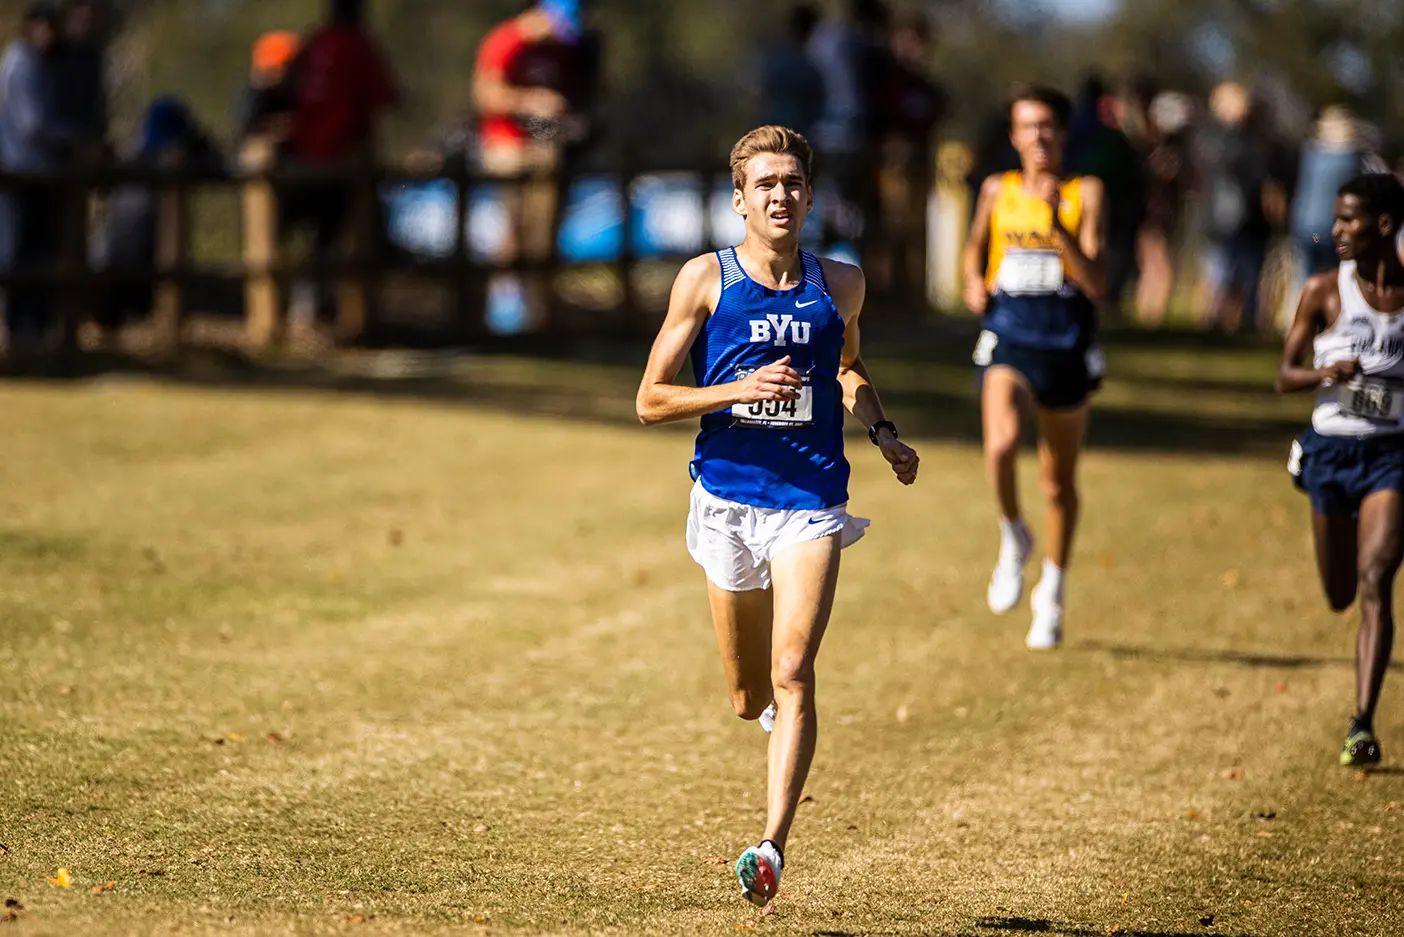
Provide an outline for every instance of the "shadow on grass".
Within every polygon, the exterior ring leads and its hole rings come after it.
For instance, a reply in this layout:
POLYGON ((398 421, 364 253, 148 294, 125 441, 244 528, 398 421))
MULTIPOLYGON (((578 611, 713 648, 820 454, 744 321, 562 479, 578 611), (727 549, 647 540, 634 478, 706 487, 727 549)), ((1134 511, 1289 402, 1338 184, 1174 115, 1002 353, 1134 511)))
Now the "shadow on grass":
MULTIPOLYGON (((641 341, 580 341, 551 344, 528 340, 472 350, 356 352, 297 362, 261 362, 231 350, 191 349, 173 363, 162 364, 116 355, 80 354, 34 377, 47 380, 81 380, 135 376, 182 385, 270 392, 317 391, 489 406, 514 414, 555 416, 613 425, 635 425, 634 396, 649 346, 641 341), (500 379, 508 361, 515 374, 509 383, 500 379)), ((876 323, 865 333, 865 354, 889 413, 907 437, 978 443, 981 436, 975 374, 969 360, 977 325, 961 319, 920 324, 876 323)), ((1172 410, 1159 402, 1196 391, 1260 390, 1257 384, 1219 375, 1207 379, 1125 373, 1114 375, 1115 380, 1137 388, 1132 397, 1158 401, 1156 407, 1095 407, 1090 430, 1091 445, 1106 450, 1204 455, 1269 454, 1284 456, 1291 439, 1300 433, 1306 422, 1267 415, 1213 416, 1196 412, 1191 398, 1172 410)), ((1125 333, 1108 336, 1106 345, 1211 351, 1237 367, 1235 355, 1261 352, 1202 333, 1125 333)))
MULTIPOLYGON (((1301 655, 1279 655, 1247 652, 1230 649, 1172 648, 1157 648, 1122 645, 1092 640, 1078 643, 1079 649, 1109 654, 1120 659, 1160 662, 1204 663, 1223 663, 1262 669, 1304 669, 1333 667, 1348 668, 1354 666, 1354 659, 1346 657, 1324 657, 1301 655)), ((1401 664, 1391 664, 1390 670, 1400 670, 1401 664)))
MULTIPOLYGON (((1207 933, 1221 934, 1225 937, 1250 937, 1250 935, 1237 932, 1221 932, 1211 925, 1206 925, 1195 931, 1167 931, 1117 927, 1114 931, 1104 927, 1054 921, 1040 918, 1010 917, 981 917, 973 925, 984 934, 1039 934, 1044 933, 1069 937, 1105 937, 1108 933, 1132 937, 1202 937, 1207 933)), ((978 937, 974 933, 960 937, 978 937)))

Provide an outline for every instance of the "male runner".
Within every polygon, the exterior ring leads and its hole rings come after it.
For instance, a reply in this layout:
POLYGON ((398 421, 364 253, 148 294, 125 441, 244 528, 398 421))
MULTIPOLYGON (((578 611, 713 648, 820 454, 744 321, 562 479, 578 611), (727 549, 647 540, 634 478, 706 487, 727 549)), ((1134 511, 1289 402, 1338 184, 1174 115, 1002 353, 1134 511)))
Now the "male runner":
POLYGON ((734 710, 744 719, 758 720, 774 701, 774 722, 769 744, 767 822, 760 845, 746 849, 735 865, 744 898, 763 907, 777 892, 786 842, 816 745, 815 658, 832 609, 841 549, 858 540, 868 522, 847 513, 849 466, 844 456, 843 408, 857 416, 903 485, 915 482, 917 453, 898 440, 859 356, 859 317, 865 293, 864 274, 855 266, 821 259, 799 249, 800 232, 813 205, 810 146, 802 135, 769 125, 746 134, 732 150, 733 208, 746 222, 742 245, 692 259, 680 271, 638 392, 637 413, 644 424, 702 418, 690 472, 695 480, 687 529, 688 550, 706 573, 713 621, 734 710), (690 353, 698 387, 673 383, 690 353))
POLYGON ((1346 767, 1378 764, 1382 753, 1372 723, 1393 644, 1392 592, 1404 552, 1401 534, 1401 512, 1404 508, 1404 307, 1404 266, 1391 243, 1404 219, 1404 186, 1391 174, 1367 174, 1352 179, 1338 190, 1332 236, 1340 263, 1338 270, 1315 275, 1306 282, 1286 344, 1276 386, 1279 392, 1316 391, 1311 426, 1293 446, 1289 469, 1312 503, 1316 561, 1329 604, 1336 612, 1346 609, 1358 595, 1361 617, 1356 648, 1356 712, 1350 723, 1340 761, 1346 767), (1311 367, 1302 365, 1310 344, 1311 367))
POLYGON ((1079 507, 1075 470, 1087 427, 1089 394, 1099 385, 1104 365, 1095 343, 1097 302, 1107 281, 1102 254, 1105 223, 1102 182, 1092 177, 1064 178, 1061 166, 1071 105, 1065 95, 1050 89, 1020 86, 1010 106, 1011 141, 1021 160, 1023 170, 989 176, 983 183, 963 260, 966 304, 985 321, 973 358, 982 375, 982 415, 985 456, 1000 510, 1001 547, 987 593, 988 606, 998 615, 1013 610, 1024 594, 1024 567, 1034 543, 1020 510, 1015 476, 1024 415, 1035 412, 1039 437, 1040 474, 1047 502, 1047 554, 1039 583, 1032 595, 1033 620, 1025 642, 1030 649, 1055 649, 1062 638, 1064 583, 1079 507))

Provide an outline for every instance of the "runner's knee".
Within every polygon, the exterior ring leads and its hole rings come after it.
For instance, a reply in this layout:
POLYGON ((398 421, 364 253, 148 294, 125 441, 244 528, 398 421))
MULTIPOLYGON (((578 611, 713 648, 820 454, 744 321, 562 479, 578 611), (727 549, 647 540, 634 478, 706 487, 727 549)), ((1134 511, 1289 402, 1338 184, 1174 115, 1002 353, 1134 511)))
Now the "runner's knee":
POLYGON ((1068 510, 1075 510, 1078 505, 1079 497, 1075 481, 1060 472, 1045 473, 1041 481, 1043 490, 1048 501, 1068 510))
POLYGON ((803 653, 783 654, 775 663, 772 669, 772 682, 775 693, 803 694, 812 693, 815 681, 814 663, 803 653))
POLYGON ((1020 439, 1020 428, 1017 420, 1011 420, 1007 424, 1002 421, 986 429, 985 434, 985 451, 987 459, 995 463, 1001 463, 1016 456, 1020 439))
POLYGON ((1362 602, 1378 603, 1383 601, 1390 586, 1393 573, 1386 561, 1368 560, 1360 564, 1358 575, 1360 597, 1362 602))
POLYGON ((763 692, 758 692, 745 688, 731 690, 730 699, 737 716, 744 720, 753 721, 759 718, 771 701, 771 695, 768 689, 763 692))

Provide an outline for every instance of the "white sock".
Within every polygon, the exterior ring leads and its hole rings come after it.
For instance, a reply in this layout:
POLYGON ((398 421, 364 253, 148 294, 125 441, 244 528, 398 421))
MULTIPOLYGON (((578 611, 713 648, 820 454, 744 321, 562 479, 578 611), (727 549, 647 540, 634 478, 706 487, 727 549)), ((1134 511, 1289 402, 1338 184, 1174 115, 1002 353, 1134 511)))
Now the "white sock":
POLYGON ((1027 541, 1025 524, 1022 518, 1013 519, 1001 518, 1000 522, 1001 541, 999 559, 1000 563, 1016 564, 1019 559, 1019 551, 1027 541))
POLYGON ((1064 587, 1064 570, 1054 564, 1051 560, 1045 559, 1042 568, 1041 578, 1038 587, 1040 594, 1059 605, 1063 603, 1064 587))

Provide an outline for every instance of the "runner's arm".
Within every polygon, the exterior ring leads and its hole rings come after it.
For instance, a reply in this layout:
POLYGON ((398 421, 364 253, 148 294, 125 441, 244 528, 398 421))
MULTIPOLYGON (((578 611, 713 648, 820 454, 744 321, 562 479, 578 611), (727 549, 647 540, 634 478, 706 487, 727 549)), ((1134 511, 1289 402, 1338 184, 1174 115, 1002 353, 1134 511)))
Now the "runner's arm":
POLYGON ((1078 235, 1074 237, 1063 224, 1055 205, 1053 213, 1053 234, 1061 243, 1067 276, 1090 300, 1099 301, 1106 291, 1106 266, 1103 250, 1108 222, 1102 181, 1095 177, 1083 177, 1082 182, 1084 222, 1078 235))
POLYGON ((964 302, 969 310, 978 315, 983 315, 987 308, 989 296, 984 267, 988 253, 991 220, 994 204, 999 192, 1002 177, 992 174, 982 184, 971 226, 962 255, 963 287, 964 302))
POLYGON ((685 386, 674 383, 696 339, 717 301, 721 276, 715 255, 703 255, 688 262, 679 273, 672 290, 667 316, 654 343, 636 398, 636 413, 641 423, 647 425, 693 419, 735 404, 769 400, 798 399, 801 382, 797 372, 789 367, 789 356, 755 371, 743 380, 706 387, 685 386))
MULTIPOLYGON (((845 407, 867 428, 886 419, 880 399, 861 358, 859 321, 866 290, 865 278, 861 270, 851 265, 825 260, 825 274, 836 306, 845 323, 844 342, 838 375, 845 407)), ((920 460, 915 451, 900 441, 888 427, 882 427, 876 434, 879 448, 902 484, 911 485, 915 480, 920 460)))
POLYGON ((1277 392, 1286 393, 1313 390, 1328 381, 1349 380, 1358 370, 1358 361, 1353 359, 1322 368, 1303 368, 1302 363, 1319 328, 1323 324, 1326 304, 1330 291, 1336 287, 1336 275, 1330 272, 1310 277, 1304 287, 1292 325, 1285 340, 1283 356, 1274 386, 1277 392))

